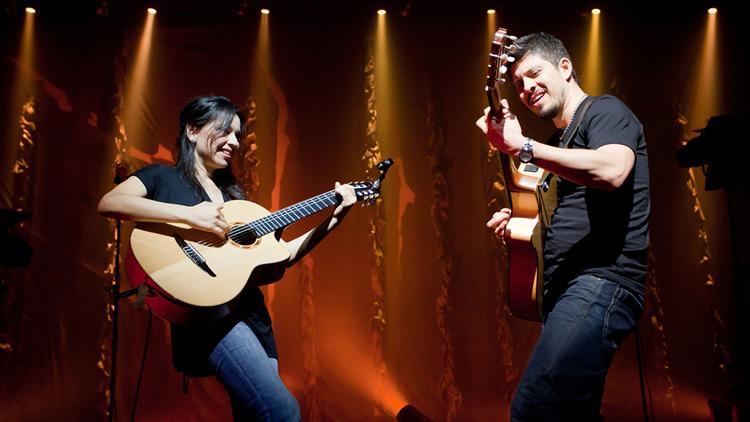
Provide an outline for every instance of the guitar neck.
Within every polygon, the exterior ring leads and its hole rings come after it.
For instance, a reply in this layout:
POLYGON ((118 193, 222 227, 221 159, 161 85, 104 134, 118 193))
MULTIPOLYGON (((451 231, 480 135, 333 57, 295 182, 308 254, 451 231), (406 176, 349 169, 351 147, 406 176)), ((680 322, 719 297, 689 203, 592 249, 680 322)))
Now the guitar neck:
POLYGON ((489 84, 485 88, 488 100, 488 104, 490 108, 490 113, 489 113, 491 117, 501 117, 501 96, 499 90, 499 85, 495 84, 490 86, 489 84))
POLYGON ((251 229, 254 234, 258 237, 268 234, 327 208, 337 205, 341 202, 336 195, 335 189, 316 196, 287 207, 256 220, 234 229, 240 231, 251 229))

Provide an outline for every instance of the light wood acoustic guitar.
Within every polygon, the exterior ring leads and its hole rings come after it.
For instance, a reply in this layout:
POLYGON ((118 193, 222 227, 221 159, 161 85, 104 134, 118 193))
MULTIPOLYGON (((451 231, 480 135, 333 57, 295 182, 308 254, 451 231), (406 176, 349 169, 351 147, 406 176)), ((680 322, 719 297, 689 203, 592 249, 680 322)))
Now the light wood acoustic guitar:
MULTIPOLYGON (((508 266, 508 300, 510 311, 514 316, 533 321, 541 321, 542 309, 544 264, 543 255, 542 232, 549 226, 551 215, 556 205, 556 179, 539 167, 530 163, 516 163, 513 158, 500 153, 501 164, 512 215, 505 229, 504 239, 509 249, 508 266)), ((490 116, 501 116, 500 89, 510 65, 513 61, 512 53, 517 49, 512 43, 517 37, 508 35, 506 29, 500 27, 494 34, 489 59, 486 88, 490 109, 490 116)))
MULTIPOLYGON (((183 224, 161 223, 138 223, 131 234, 129 250, 125 260, 125 271, 131 286, 145 292, 145 301, 158 315, 175 324, 186 326, 208 325, 230 314, 246 288, 276 282, 283 276, 290 253, 279 241, 281 229, 303 218, 340 203, 341 199, 331 190, 272 213, 257 204, 243 200, 227 201, 221 210, 230 226, 226 239, 211 233, 193 229, 183 224)), ((381 184, 393 160, 387 159, 377 165, 382 174, 374 181, 349 183, 354 187, 357 200, 369 204, 380 195, 381 184)))

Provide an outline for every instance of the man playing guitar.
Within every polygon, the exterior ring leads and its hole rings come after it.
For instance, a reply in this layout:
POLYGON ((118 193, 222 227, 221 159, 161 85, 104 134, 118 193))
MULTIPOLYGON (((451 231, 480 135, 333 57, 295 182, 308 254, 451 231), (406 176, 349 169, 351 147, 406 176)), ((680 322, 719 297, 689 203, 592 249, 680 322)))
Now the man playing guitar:
MULTIPOLYGON (((513 399, 511 413, 512 421, 581 421, 598 420, 605 379, 615 351, 635 327, 643 308, 650 203, 646 146, 641 123, 619 99, 608 95, 589 99, 579 85, 569 54, 560 40, 550 34, 536 33, 516 39, 508 61, 510 75, 520 102, 540 118, 551 121, 558 130, 546 144, 524 136, 519 120, 511 111, 506 99, 500 100, 501 108, 493 115, 488 107, 476 125, 487 134, 489 142, 503 153, 526 163, 530 162, 554 174, 557 179, 557 205, 544 238, 544 298, 542 314, 543 328, 513 399), (567 146, 559 144, 577 117, 581 123, 567 146), (584 100, 592 102, 586 114, 576 116, 576 111, 584 100)), ((512 213, 511 209, 503 209, 492 216, 486 225, 498 235, 503 235, 512 213)))

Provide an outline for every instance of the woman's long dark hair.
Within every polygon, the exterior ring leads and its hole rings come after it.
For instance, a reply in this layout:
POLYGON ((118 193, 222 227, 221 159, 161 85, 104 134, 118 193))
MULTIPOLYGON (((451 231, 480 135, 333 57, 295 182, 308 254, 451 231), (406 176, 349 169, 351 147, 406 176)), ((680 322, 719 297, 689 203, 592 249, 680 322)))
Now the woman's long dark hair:
MULTIPOLYGON (((180 132, 177 138, 178 154, 176 168, 194 188, 199 197, 202 188, 196 174, 195 149, 196 145, 188 139, 188 125, 200 129, 209 124, 214 123, 214 130, 218 133, 225 133, 230 127, 235 115, 239 115, 238 111, 228 98, 221 96, 199 96, 191 100, 183 109, 180 114, 179 121, 180 132)), ((236 181, 230 163, 227 167, 215 170, 213 174, 212 179, 219 189, 233 199, 244 199, 244 193, 236 181)), ((237 139, 241 139, 240 134, 237 139)))

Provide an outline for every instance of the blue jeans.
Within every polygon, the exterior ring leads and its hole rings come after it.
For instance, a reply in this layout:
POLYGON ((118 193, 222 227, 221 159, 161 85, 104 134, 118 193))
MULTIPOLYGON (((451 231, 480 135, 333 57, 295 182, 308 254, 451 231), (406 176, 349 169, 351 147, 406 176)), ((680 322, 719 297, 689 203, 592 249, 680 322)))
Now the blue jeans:
POLYGON ((511 408, 511 418, 513 422, 530 421, 593 421, 600 420, 599 412, 607 373, 614 354, 625 338, 635 327, 643 309, 643 297, 627 290, 617 283, 589 275, 582 275, 569 282, 566 289, 546 316, 540 336, 532 353, 513 400, 511 408))
POLYGON ((209 362, 219 380, 230 395, 234 421, 286 421, 299 422, 301 418, 297 401, 284 385, 278 374, 278 365, 277 360, 269 357, 250 328, 243 322, 238 322, 233 328, 218 344, 210 355, 209 362))

